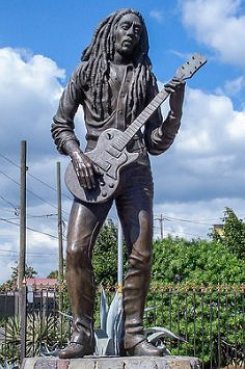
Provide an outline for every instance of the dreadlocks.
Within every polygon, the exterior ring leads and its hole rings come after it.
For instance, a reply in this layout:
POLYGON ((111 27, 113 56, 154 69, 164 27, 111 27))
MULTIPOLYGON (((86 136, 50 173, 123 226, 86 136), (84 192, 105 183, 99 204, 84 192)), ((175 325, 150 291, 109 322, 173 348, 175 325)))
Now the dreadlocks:
POLYGON ((88 48, 85 49, 82 55, 81 60, 86 62, 83 69, 83 75, 88 85, 92 92, 93 100, 93 109, 104 118, 104 111, 101 97, 106 96, 107 100, 107 111, 111 114, 111 93, 109 83, 110 61, 113 61, 114 51, 114 30, 121 17, 127 14, 134 14, 140 19, 142 26, 142 33, 138 45, 134 51, 133 60, 135 67, 135 74, 129 92, 129 108, 132 112, 133 118, 136 118, 139 112, 138 110, 140 103, 146 98, 146 83, 151 80, 154 80, 154 76, 151 72, 151 62, 148 56, 148 51, 149 47, 148 42, 148 37, 144 21, 140 13, 131 9, 124 9, 116 12, 109 16, 100 24, 95 33, 92 41, 88 48))

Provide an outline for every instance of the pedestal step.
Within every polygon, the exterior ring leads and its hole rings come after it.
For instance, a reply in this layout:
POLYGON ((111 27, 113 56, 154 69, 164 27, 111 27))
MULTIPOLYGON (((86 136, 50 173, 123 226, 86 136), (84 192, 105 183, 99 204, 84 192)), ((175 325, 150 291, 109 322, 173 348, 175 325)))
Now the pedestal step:
POLYGON ((89 356, 81 359, 62 360, 55 358, 51 358, 37 357, 25 359, 21 368, 22 369, 201 369, 200 361, 196 358, 192 357, 176 356, 154 357, 101 357, 89 356))

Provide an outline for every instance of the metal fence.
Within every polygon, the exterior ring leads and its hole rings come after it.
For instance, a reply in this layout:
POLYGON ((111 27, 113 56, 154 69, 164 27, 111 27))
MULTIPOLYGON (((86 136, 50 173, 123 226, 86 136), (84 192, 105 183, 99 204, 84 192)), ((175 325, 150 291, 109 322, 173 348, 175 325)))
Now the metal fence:
POLYGON ((214 287, 182 286, 158 286, 153 287, 149 295, 148 302, 149 311, 147 313, 146 319, 147 325, 151 325, 164 326, 182 338, 187 342, 169 340, 168 345, 172 354, 198 356, 202 361, 203 368, 222 368, 229 365, 241 366, 244 365, 244 333, 245 329, 244 306, 244 286, 218 286, 214 287))
MULTIPOLYGON (((145 314, 145 327, 163 327, 182 339, 176 339, 170 334, 162 338, 163 343, 172 355, 181 355, 196 356, 201 359, 203 368, 211 369, 229 367, 244 367, 245 347, 244 338, 245 332, 244 302, 245 286, 209 286, 153 285, 149 292, 145 314)), ((26 312, 27 327, 25 337, 20 332, 19 292, 7 289, 0 291, 0 364, 7 362, 20 362, 20 348, 24 341, 27 356, 56 354, 58 348, 62 347, 67 343, 70 333, 69 305, 65 286, 58 287, 41 286, 26 290, 27 305, 26 312), (59 312, 60 306, 65 314, 59 312)), ((97 325, 99 320, 99 303, 98 302, 95 316, 97 325)), ((112 289, 108 289, 107 293, 109 297, 113 297, 112 289)))

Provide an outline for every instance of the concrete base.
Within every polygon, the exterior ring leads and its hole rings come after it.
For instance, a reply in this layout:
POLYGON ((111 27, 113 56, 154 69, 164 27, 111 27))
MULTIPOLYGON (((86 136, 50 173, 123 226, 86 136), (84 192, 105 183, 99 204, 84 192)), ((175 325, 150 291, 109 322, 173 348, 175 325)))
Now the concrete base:
POLYGON ((176 356, 154 357, 103 357, 89 356, 81 359, 61 360, 56 358, 46 357, 48 358, 41 357, 29 358, 25 359, 20 369, 201 369, 200 361, 196 358, 192 357, 176 356))

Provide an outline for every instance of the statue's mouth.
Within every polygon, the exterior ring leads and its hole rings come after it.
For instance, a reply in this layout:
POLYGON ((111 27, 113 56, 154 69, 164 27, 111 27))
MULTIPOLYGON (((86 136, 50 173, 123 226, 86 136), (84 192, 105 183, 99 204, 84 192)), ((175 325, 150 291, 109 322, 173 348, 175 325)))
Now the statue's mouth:
POLYGON ((131 39, 126 39, 123 41, 123 45, 127 46, 131 46, 133 44, 133 40, 131 39))

